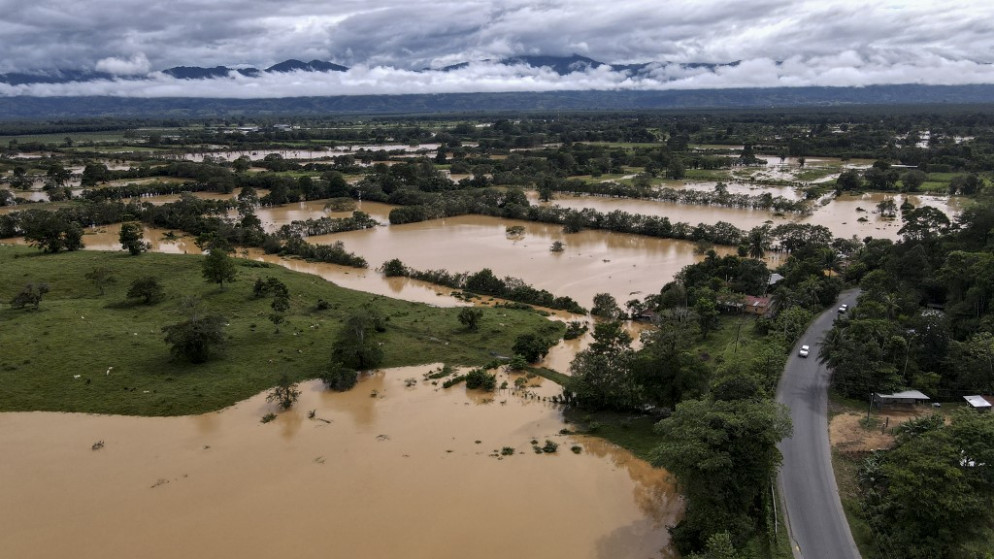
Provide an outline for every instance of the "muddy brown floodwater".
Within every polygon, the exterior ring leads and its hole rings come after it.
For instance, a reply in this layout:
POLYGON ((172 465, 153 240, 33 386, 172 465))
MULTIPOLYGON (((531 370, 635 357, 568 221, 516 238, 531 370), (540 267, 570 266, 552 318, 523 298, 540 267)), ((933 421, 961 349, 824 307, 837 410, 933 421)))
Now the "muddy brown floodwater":
MULTIPOLYGON (((774 226, 786 223, 805 223, 825 226, 837 237, 848 238, 854 235, 861 239, 868 236, 894 240, 899 238, 898 232, 903 224, 901 218, 885 219, 877 213, 877 204, 892 197, 899 208, 906 199, 915 207, 930 206, 939 209, 952 219, 962 210, 962 199, 941 196, 870 193, 859 195, 843 195, 836 198, 827 197, 812 204, 812 211, 809 215, 789 214, 777 216, 772 211, 712 206, 680 204, 672 202, 594 196, 557 194, 554 199, 546 204, 575 209, 591 208, 605 213, 617 210, 633 213, 669 217, 671 222, 685 222, 695 225, 699 223, 712 224, 722 220, 745 230, 768 223, 774 226)), ((753 196, 767 191, 776 196, 784 195, 784 188, 767 188, 747 191, 753 196)), ((528 193, 532 203, 537 203, 538 195, 535 191, 528 193)), ((683 188, 696 188, 689 184, 683 188)))
POLYGON ((678 521, 682 505, 667 474, 600 439, 560 434, 565 425, 555 405, 509 393, 481 394, 458 387, 444 390, 422 379, 430 365, 378 371, 347 394, 324 391, 317 380, 303 384, 298 405, 266 425, 259 418, 275 409, 262 394, 219 412, 197 416, 149 418, 32 412, 0 414, 0 448, 6 449, 0 465, 0 556, 37 558, 312 557, 502 558, 509 557, 636 559, 669 557, 666 526, 678 521), (531 441, 559 443, 556 454, 535 454, 531 441), (499 458, 502 447, 514 447, 514 455, 499 458))

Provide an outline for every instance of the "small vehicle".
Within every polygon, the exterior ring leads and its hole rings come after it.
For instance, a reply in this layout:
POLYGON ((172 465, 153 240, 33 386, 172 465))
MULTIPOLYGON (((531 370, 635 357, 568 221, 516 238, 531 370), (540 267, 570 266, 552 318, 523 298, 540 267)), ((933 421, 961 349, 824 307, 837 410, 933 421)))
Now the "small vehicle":
POLYGON ((810 349, 809 345, 802 345, 798 353, 799 356, 804 358, 808 357, 809 353, 810 353, 810 349))
POLYGON ((847 312, 848 308, 848 305, 846 304, 842 304, 838 309, 839 314, 840 313, 844 313, 847 312))

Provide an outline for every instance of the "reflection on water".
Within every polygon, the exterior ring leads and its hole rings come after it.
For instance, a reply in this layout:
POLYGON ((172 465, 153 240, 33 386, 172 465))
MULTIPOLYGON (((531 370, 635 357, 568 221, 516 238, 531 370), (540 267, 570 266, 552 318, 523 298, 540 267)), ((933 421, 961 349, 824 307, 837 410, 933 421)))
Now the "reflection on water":
POLYGON ((503 392, 471 399, 463 386, 443 390, 420 379, 428 366, 385 370, 344 394, 325 392, 316 381, 303 384, 299 404, 270 424, 260 424, 260 416, 275 409, 260 395, 205 417, 149 418, 41 413, 0 413, 0 447, 11 450, 0 463, 0 549, 9 557, 278 557, 385 557, 454 558, 458 557, 627 558, 659 557, 669 541, 665 526, 677 522, 682 507, 667 473, 648 466, 617 447, 596 439, 558 434, 565 427, 555 406, 503 392), (530 440, 559 442, 559 452, 553 455, 532 453, 530 440), (515 447, 515 455, 499 458, 491 454, 505 446, 515 447), (97 440, 105 442, 101 450, 90 450, 97 440), (569 451, 572 445, 582 446, 580 455, 569 451), (407 378, 418 379, 413 387, 404 385, 407 378))

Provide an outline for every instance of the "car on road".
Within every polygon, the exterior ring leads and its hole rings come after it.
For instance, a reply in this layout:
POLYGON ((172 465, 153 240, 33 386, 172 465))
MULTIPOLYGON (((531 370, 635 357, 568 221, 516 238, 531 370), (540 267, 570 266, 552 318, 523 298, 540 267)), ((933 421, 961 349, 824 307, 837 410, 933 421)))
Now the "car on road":
POLYGON ((798 355, 805 358, 808 357, 809 353, 810 353, 810 349, 809 345, 802 345, 800 349, 799 350, 798 355))
POLYGON ((848 305, 846 304, 842 304, 838 309, 839 314, 840 313, 844 313, 847 312, 848 308, 848 305))

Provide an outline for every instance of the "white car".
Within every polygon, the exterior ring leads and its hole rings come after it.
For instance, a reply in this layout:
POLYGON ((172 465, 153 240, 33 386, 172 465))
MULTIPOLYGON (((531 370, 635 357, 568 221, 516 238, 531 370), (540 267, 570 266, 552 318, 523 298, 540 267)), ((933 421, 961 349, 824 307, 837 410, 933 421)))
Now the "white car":
POLYGON ((844 313, 847 312, 848 308, 848 305, 846 304, 842 304, 838 309, 839 314, 840 313, 844 313))
POLYGON ((805 358, 808 357, 809 353, 810 353, 810 349, 809 345, 802 345, 800 349, 799 350, 798 355, 805 358))

